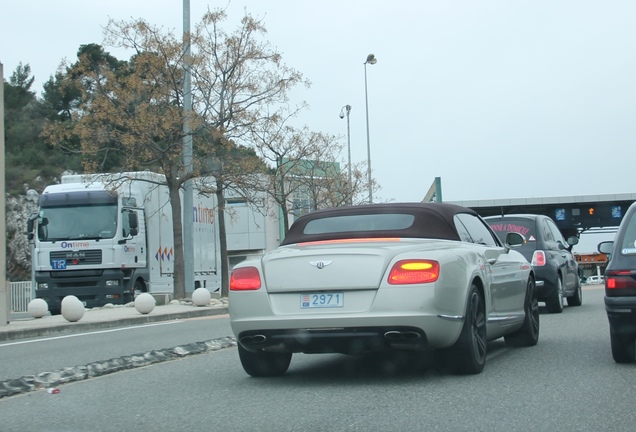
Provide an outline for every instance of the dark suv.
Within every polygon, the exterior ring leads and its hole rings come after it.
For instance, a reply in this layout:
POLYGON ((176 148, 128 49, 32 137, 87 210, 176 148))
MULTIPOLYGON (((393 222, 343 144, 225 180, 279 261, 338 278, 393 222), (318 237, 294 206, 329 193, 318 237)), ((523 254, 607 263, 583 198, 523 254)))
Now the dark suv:
POLYGON ((635 341, 636 337, 636 202, 630 206, 621 222, 614 241, 603 242, 598 245, 599 252, 609 254, 609 261, 605 270, 605 305, 610 327, 610 339, 613 358, 618 363, 631 363, 635 361, 636 355, 635 341))
POLYGON ((523 254, 533 266, 535 272, 538 297, 539 301, 544 301, 549 313, 559 313, 563 311, 563 300, 565 296, 569 306, 580 306, 582 302, 582 293, 578 265, 571 251, 573 246, 577 244, 579 240, 576 236, 571 237, 566 241, 558 228, 552 219, 545 215, 522 214, 486 217, 486 221, 500 238, 504 238, 508 232, 516 232, 525 236, 527 243, 516 250, 523 254))

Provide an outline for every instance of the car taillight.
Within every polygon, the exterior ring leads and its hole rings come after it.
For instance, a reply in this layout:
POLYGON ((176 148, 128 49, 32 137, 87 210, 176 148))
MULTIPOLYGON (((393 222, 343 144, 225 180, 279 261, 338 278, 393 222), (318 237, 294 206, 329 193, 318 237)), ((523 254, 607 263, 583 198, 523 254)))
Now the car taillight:
POLYGON ((258 290, 261 286, 261 281, 260 274, 257 268, 253 267, 241 267, 233 270, 230 280, 229 289, 234 291, 247 290, 258 290))
POLYGON ((545 252, 541 250, 538 250, 533 253, 531 264, 534 266, 542 266, 546 265, 546 257, 545 252))
POLYGON ((636 289, 636 281, 631 271, 614 271, 609 274, 606 273, 605 278, 605 285, 607 289, 636 289))
POLYGON ((400 260, 392 268, 388 277, 388 283, 393 285, 408 284, 428 283, 436 281, 439 276, 439 264, 437 261, 427 260, 400 260))

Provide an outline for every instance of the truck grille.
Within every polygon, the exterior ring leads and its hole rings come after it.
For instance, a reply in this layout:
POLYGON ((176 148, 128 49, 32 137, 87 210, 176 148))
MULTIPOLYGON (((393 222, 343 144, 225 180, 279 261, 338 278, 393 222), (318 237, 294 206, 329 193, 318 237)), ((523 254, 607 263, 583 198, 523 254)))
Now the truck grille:
POLYGON ((100 264, 102 263, 102 250, 83 250, 79 251, 58 251, 50 252, 50 260, 66 260, 66 264, 67 268, 73 266, 100 264))

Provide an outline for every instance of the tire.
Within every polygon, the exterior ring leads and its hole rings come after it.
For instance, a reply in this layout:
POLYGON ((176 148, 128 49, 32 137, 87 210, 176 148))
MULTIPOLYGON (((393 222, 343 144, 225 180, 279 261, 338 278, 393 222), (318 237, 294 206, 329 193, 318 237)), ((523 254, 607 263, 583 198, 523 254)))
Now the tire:
POLYGON ((582 289, 581 284, 582 283, 578 282, 574 294, 571 296, 567 297, 567 302, 568 306, 572 307, 581 306, 582 304, 582 289))
POLYGON ((610 335, 611 349, 613 358, 616 363, 632 363, 636 361, 636 356, 635 335, 625 335, 614 332, 610 328, 610 335))
POLYGON ((257 352, 252 352, 245 349, 239 343, 238 348, 240 361, 246 373, 253 377, 268 377, 281 376, 288 370, 292 357, 292 353, 277 353, 261 351, 257 352))
POLYGON ((557 286, 553 293, 551 293, 550 297, 546 299, 546 308, 549 313, 559 313, 563 312, 563 286, 562 281, 560 275, 557 278, 557 286))
POLYGON ((138 279, 135 282, 133 289, 132 301, 134 301, 141 293, 146 292, 146 288, 142 280, 138 279))
POLYGON ((487 343, 485 309, 484 300, 477 286, 472 284, 470 293, 462 331, 456 344, 449 350, 447 358, 451 361, 453 372, 461 374, 478 374, 482 372, 486 361, 487 343))
POLYGON ((535 282, 532 278, 528 281, 524 305, 525 318, 522 327, 514 333, 504 336, 505 343, 510 346, 519 347, 525 347, 534 346, 538 343, 540 326, 540 316, 535 282))

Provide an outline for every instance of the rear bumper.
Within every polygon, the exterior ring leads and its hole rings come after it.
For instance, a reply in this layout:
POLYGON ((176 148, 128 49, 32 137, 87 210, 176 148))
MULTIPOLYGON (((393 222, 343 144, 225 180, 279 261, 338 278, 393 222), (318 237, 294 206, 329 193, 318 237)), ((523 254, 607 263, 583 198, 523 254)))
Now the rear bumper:
POLYGON ((230 324, 238 342, 248 350, 266 350, 270 351, 315 353, 322 352, 357 353, 376 352, 397 349, 423 350, 449 347, 455 343, 463 327, 463 316, 445 317, 433 315, 415 314, 402 315, 396 314, 391 316, 366 314, 345 316, 339 315, 284 318, 276 316, 240 319, 233 315, 230 301, 230 324))
POLYGON ((604 301, 610 327, 615 333, 623 333, 636 334, 636 297, 609 297, 605 296, 604 301))
POLYGON ((392 326, 388 327, 335 328, 297 329, 286 329, 242 332, 238 336, 238 341, 246 350, 257 351, 262 350, 269 351, 315 353, 340 353, 352 355, 385 351, 398 349, 423 351, 430 348, 426 336, 422 330, 414 327, 405 327, 392 326))
POLYGON ((303 309, 301 305, 301 294, 296 292, 284 293, 269 293, 264 289, 252 291, 230 291, 229 296, 230 323, 234 334, 243 347, 249 350, 262 349, 292 352, 347 352, 370 351, 380 351, 402 345, 416 349, 433 349, 450 347, 457 341, 464 322, 463 316, 465 312, 464 291, 461 287, 431 285, 427 286, 414 285, 382 288, 377 290, 359 290, 345 291, 343 307, 303 309), (395 331, 402 334, 388 333, 395 331))

